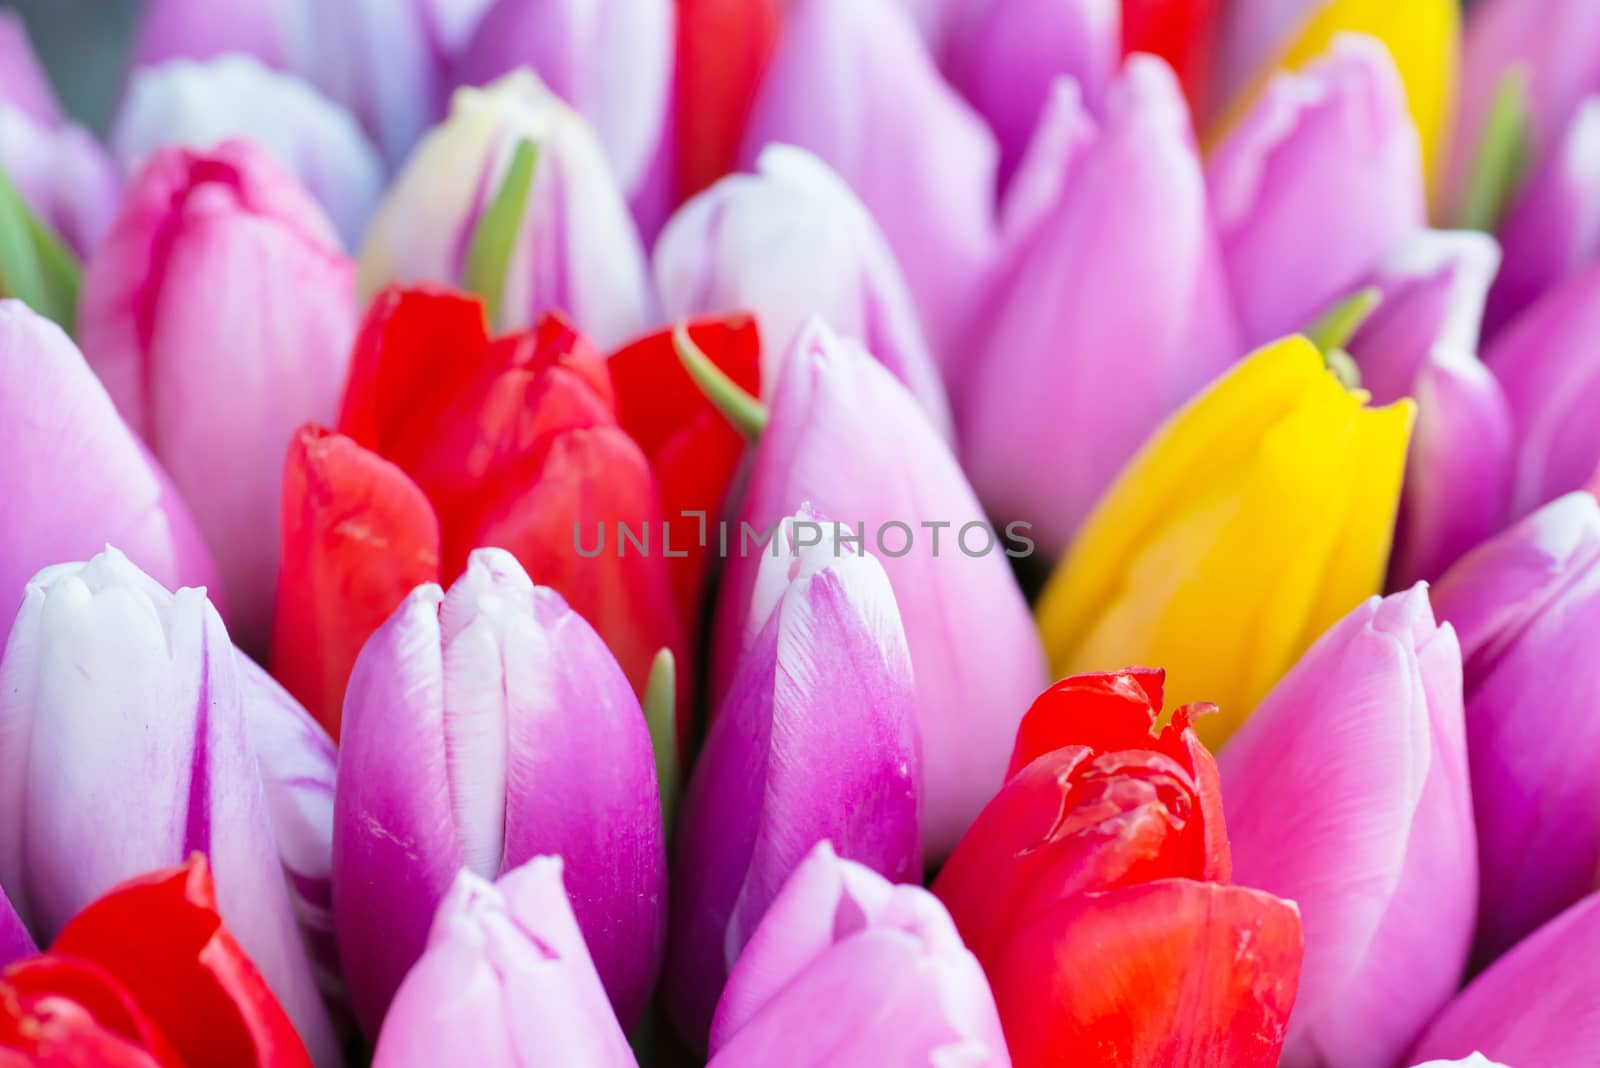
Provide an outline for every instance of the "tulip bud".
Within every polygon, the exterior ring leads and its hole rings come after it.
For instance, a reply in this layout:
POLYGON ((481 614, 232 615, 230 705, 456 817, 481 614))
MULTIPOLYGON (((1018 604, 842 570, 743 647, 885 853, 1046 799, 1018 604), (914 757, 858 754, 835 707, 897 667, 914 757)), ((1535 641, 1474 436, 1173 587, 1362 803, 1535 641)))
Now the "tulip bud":
POLYGON ((1304 921, 1306 953, 1304 973, 1282 1063, 1337 1068, 1396 1063, 1459 984, 1470 946, 1477 894, 1473 873, 1477 868, 1462 705, 1459 649, 1452 629, 1435 624, 1423 585, 1406 592, 1366 601, 1324 634, 1272 691, 1220 756, 1236 880, 1298 902, 1304 921))
POLYGON ((9 10, 0 12, 0 105, 13 107, 38 124, 49 127, 59 126, 63 118, 62 111, 47 76, 32 49, 24 22, 18 13, 9 10))
POLYGON ((1425 187, 1416 131, 1407 113, 1405 90, 1392 58, 1377 41, 1354 36, 1338 38, 1327 55, 1299 72, 1277 75, 1251 110, 1216 150, 1207 169, 1224 261, 1248 344, 1260 344, 1306 326, 1323 308, 1360 283, 1400 241, 1425 224, 1425 187))
POLYGON ((483 85, 520 67, 528 67, 593 126, 621 188, 649 234, 659 228, 671 195, 668 136, 673 94, 675 20, 673 0, 492 0, 454 67, 455 84, 483 85))
POLYGON ((1148 53, 1166 60, 1178 75, 1194 114, 1204 116, 1210 113, 1216 91, 1220 46, 1220 19, 1227 5, 1218 0, 1121 0, 1122 54, 1148 53))
POLYGON ((923 845, 932 857, 944 856, 1001 780, 1018 716, 1046 676, 1039 642, 1008 564, 1008 555, 1031 552, 1025 526, 1015 525, 1002 536, 989 527, 954 458, 910 395, 862 349, 815 321, 802 332, 789 354, 757 453, 737 533, 742 542, 726 566, 716 624, 712 679, 714 695, 723 694, 763 618, 755 599, 760 564, 744 548, 745 537, 771 531, 800 502, 810 501, 833 546, 848 542, 880 559, 893 587, 912 659, 927 792, 923 809, 923 845))
MULTIPOLYGON (((667 224, 654 251, 654 273, 666 312, 671 319, 743 311, 755 314, 763 341, 761 379, 769 391, 777 386, 783 358, 812 314, 817 315, 842 333, 858 340, 912 392, 940 432, 948 434, 949 410, 941 380, 903 276, 872 217, 840 178, 809 153, 787 146, 771 146, 756 160, 756 175, 729 175, 685 205, 667 224)), ((782 506, 792 510, 798 499, 782 506)))
POLYGON ((460 871, 432 922, 426 949, 401 985, 384 1021, 373 1062, 374 1068, 414 1068, 419 1065, 471 1064, 477 1068, 517 1068, 537 1064, 568 1064, 596 1068, 636 1068, 636 1062, 608 1002, 562 882, 563 860, 558 856, 538 856, 490 882, 468 870, 460 871))
POLYGON ((1232 363, 1243 350, 1220 280, 1217 248, 1186 105, 1168 68, 1152 58, 1134 58, 1112 88, 1101 125, 1087 115, 1072 83, 1059 82, 1037 138, 1006 202, 1007 246, 978 327, 970 360, 959 370, 958 415, 965 465, 992 516, 1029 521, 1045 555, 1058 555, 1099 496, 1160 420, 1232 363), (1144 295, 1139 302, 1124 299, 1134 289, 1144 295), (1104 399, 1115 382, 1117 404, 1104 399), (1151 305, 1170 312, 1151 316, 1151 305))
POLYGON ((491 879, 541 853, 563 856, 575 914, 620 1019, 634 1021, 647 1001, 660 960, 666 907, 664 841, 652 752, 640 704, 600 638, 553 590, 535 587, 510 553, 488 548, 472 554, 465 573, 445 594, 437 585, 419 586, 361 650, 346 697, 335 815, 333 902, 339 943, 357 1019, 374 1036, 401 979, 422 954, 435 910, 462 868, 491 879))
POLYGON ((326 218, 304 192, 261 151, 245 142, 230 142, 207 154, 177 148, 159 152, 136 179, 113 228, 89 262, 80 323, 84 352, 126 420, 160 459, 196 510, 196 519, 217 558, 235 632, 246 649, 266 648, 278 562, 279 489, 284 452, 296 427, 308 420, 329 421, 336 410, 355 322, 352 271, 326 218))
POLYGON ((425 137, 403 168, 373 220, 361 254, 361 289, 368 299, 391 282, 435 281, 478 290, 472 247, 485 224, 509 256, 502 268, 484 277, 492 327, 501 330, 528 328, 544 311, 559 310, 577 322, 602 348, 610 349, 643 332, 656 315, 639 238, 597 138, 586 122, 533 76, 520 70, 484 88, 463 88, 454 95, 449 118, 425 137), (526 207, 508 219, 491 219, 486 207, 508 181, 521 177, 526 207), (513 162, 521 144, 531 145, 531 177, 513 174, 513 162))
POLYGON ((882 565, 873 557, 836 553, 810 540, 804 527, 820 529, 821 517, 806 509, 780 528, 774 554, 762 556, 751 612, 757 631, 740 659, 737 674, 713 721, 685 795, 674 856, 671 945, 665 983, 667 1006, 683 1034, 697 1044, 704 1044, 714 1005, 733 963, 789 875, 818 841, 831 840, 838 852, 898 882, 920 879, 922 858, 918 816, 921 775, 910 658, 895 599, 882 565))
POLYGON ((1485 296, 1499 260, 1493 240, 1479 233, 1422 230, 1399 245, 1369 281, 1382 296, 1377 308, 1348 342, 1364 386, 1378 403, 1390 403, 1411 395, 1418 406, 1415 438, 1409 455, 1390 575, 1392 582, 1404 584, 1437 578, 1461 553, 1502 529, 1510 500, 1512 453, 1510 416, 1500 384, 1476 356, 1485 296))
POLYGON ((992 996, 976 960, 965 948, 941 903, 918 885, 894 885, 867 866, 839 857, 829 841, 813 847, 786 881, 734 967, 711 1030, 711 1068, 764 1064, 856 1066, 961 1064, 981 1068, 1010 1067, 992 996))
POLYGON ((0 668, 0 812, 9 823, 0 835, 0 880, 22 918, 43 938, 53 937, 78 910, 123 879, 204 851, 214 871, 219 911, 289 1014, 319 1066, 337 1063, 337 1046, 316 986, 285 878, 298 862, 281 858, 272 813, 293 802, 281 794, 288 765, 269 737, 279 729, 263 722, 281 710, 249 707, 260 700, 203 589, 169 593, 110 548, 90 562, 48 568, 30 583, 0 668))
POLYGON ((112 145, 125 171, 135 172, 156 149, 178 145, 206 151, 235 136, 255 142, 301 182, 331 218, 346 248, 356 248, 385 183, 382 162, 357 123, 349 115, 298 79, 273 71, 248 55, 230 54, 204 62, 177 60, 137 71, 113 126, 112 145))
POLYGON ((1481 864, 1477 959, 1485 963, 1594 888, 1600 865, 1600 814, 1592 805, 1592 769, 1600 759, 1600 733, 1583 703, 1552 702, 1546 680, 1558 677, 1577 694, 1600 673, 1591 663, 1589 634, 1600 618, 1600 507, 1589 493, 1572 493, 1553 502, 1462 558, 1433 591, 1435 607, 1459 632, 1467 680, 1466 717, 1481 864))
POLYGON ((776 50, 752 108, 740 164, 753 168, 768 143, 788 143, 815 153, 849 184, 878 223, 903 272, 935 350, 948 357, 961 342, 976 294, 996 248, 993 214, 998 154, 994 137, 977 114, 940 77, 917 32, 912 16, 898 3, 860 3, 856 0, 794 0, 788 7, 776 50))
POLYGON ((1600 895, 1593 894, 1540 928, 1479 976, 1438 1015, 1414 1050, 1415 1058, 1462 1057, 1475 1050, 1507 1066, 1538 1068, 1586 1064, 1600 1045, 1600 1016, 1594 1009, 1599 1000, 1594 962, 1600 951, 1600 895))
POLYGON ((1175 700, 1214 699, 1222 712, 1196 724, 1201 739, 1218 746, 1320 633, 1380 586, 1387 563, 1413 409, 1406 400, 1381 409, 1365 408, 1365 393, 1346 390, 1304 338, 1290 338, 1255 353, 1167 422, 1126 467, 1082 528, 1039 600, 1036 614, 1057 676, 1116 662, 1164 663, 1179 689, 1175 700))
POLYGON ((9 630, 29 579, 41 569, 61 559, 88 558, 108 544, 115 544, 164 587, 214 583, 215 567, 188 509, 161 469, 121 421, 107 395, 65 333, 17 301, 0 301, 0 454, 7 457, 0 494, 8 503, 8 517, 0 527, 0 643, 9 630))

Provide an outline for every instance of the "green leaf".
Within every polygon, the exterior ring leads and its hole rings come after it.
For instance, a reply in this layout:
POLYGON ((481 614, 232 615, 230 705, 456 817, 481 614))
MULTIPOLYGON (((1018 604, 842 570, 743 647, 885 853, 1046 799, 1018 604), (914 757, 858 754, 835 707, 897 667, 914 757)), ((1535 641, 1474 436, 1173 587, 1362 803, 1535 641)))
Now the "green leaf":
POLYGON ((677 798, 678 756, 676 738, 676 676, 675 659, 670 649, 662 648, 653 661, 644 696, 643 708, 653 748, 663 816, 663 826, 670 834, 677 798))
POLYGON ((70 250, 30 209, 0 167, 0 294, 22 300, 40 314, 60 324, 69 334, 73 332, 81 279, 81 268, 70 250))
POLYGON ((1307 337, 1325 355, 1344 348, 1381 302, 1382 294, 1376 287, 1368 287, 1342 299, 1322 314, 1305 332, 1307 337))
POLYGON ((758 442, 770 416, 767 409, 722 371, 695 343, 689 333, 686 323, 681 322, 674 328, 673 341, 678 357, 697 386, 732 426, 749 442, 758 442))
POLYGON ((527 207, 537 163, 538 149, 532 140, 524 139, 518 143, 506 175, 488 208, 481 216, 470 240, 463 281, 465 288, 483 298, 490 324, 497 324, 503 303, 506 278, 527 207))
POLYGON ((1498 83, 1483 130, 1460 211, 1459 224, 1462 228, 1494 232, 1525 172, 1531 156, 1530 135, 1531 122, 1530 73, 1524 65, 1518 64, 1506 70, 1498 83))

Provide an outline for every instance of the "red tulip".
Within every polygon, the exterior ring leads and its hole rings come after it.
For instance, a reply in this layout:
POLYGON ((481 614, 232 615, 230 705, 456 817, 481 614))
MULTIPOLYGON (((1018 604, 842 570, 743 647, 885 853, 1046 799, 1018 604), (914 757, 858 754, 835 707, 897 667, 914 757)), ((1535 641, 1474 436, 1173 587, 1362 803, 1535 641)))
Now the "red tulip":
POLYGON ((536 583, 555 588, 604 637, 637 691, 643 691, 656 652, 668 646, 684 661, 684 626, 675 609, 667 560, 658 543, 645 551, 619 545, 620 526, 659 538, 662 512, 656 479, 640 447, 619 427, 607 362, 563 318, 547 314, 531 331, 490 340, 481 305, 472 298, 437 290, 394 288, 377 297, 358 338, 337 435, 311 426, 302 430, 290 450, 284 477, 283 570, 278 596, 272 667, 279 679, 337 736, 345 684, 359 648, 413 587, 423 582, 449 583, 462 573, 471 550, 491 544, 513 552, 536 583), (600 536, 608 538, 605 552, 592 552, 600 536))
POLYGON ((1298 913, 1292 904, 1253 890, 1228 885, 1231 867, 1215 762, 1193 733, 1191 719, 1211 708, 1194 704, 1174 711, 1171 725, 1154 734, 1162 697, 1163 672, 1131 668, 1123 673, 1070 677, 1045 692, 1028 711, 1019 729, 1008 780, 959 844, 933 886, 991 980, 1014 1063, 1019 1067, 1064 1064, 1267 1066, 1275 1065, 1298 981, 1303 944, 1298 913))
POLYGON ((285 1012, 271 994, 261 974, 221 922, 206 857, 195 853, 186 864, 131 879, 87 907, 65 926, 48 953, 16 964, 0 974, 0 1065, 30 1065, 60 1068, 93 1065, 103 1068, 310 1068, 311 1061, 285 1012))
MULTIPOLYGON (((744 451, 745 441, 693 381, 677 357, 670 328, 642 339, 613 354, 608 363, 615 390, 618 421, 646 453, 660 487, 664 516, 670 528, 672 552, 684 551, 687 556, 670 558, 674 591, 689 634, 697 627, 710 555, 711 535, 744 451)), ((738 315, 720 319, 703 319, 688 324, 690 338, 712 362, 748 394, 760 396, 760 338, 754 317, 738 315)))
POLYGON ((1143 52, 1160 56, 1168 61, 1179 76, 1194 113, 1203 115, 1208 104, 1216 52, 1216 42, 1222 5, 1221 0, 1122 0, 1124 54, 1143 52))
POLYGON ((774 48, 781 25, 781 0, 677 0, 678 34, 676 104, 678 184, 681 197, 693 196, 732 169, 757 89, 774 48))

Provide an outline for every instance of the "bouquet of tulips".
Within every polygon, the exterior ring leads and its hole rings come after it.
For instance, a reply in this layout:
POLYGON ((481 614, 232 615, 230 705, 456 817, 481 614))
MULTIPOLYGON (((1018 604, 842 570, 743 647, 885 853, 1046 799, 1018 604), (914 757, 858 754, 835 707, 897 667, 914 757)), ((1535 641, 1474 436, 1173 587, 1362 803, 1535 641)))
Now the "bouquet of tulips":
POLYGON ((1600 368, 1600 4, 1590 0, 989 0, 146 0, 110 124, 93 133, 61 107, 18 11, 0 11, 0 1068, 1095 1068, 1595 1068, 1600 1057, 1600 612, 1600 368))

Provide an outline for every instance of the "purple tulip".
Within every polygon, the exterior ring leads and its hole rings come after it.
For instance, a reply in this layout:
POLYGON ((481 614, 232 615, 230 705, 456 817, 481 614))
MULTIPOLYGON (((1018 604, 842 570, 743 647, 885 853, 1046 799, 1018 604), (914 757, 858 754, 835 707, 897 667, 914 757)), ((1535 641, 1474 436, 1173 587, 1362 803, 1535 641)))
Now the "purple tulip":
MULTIPOLYGON (((806 501, 830 521, 830 545, 860 536, 860 548, 879 557, 894 589, 912 660, 924 762, 923 842, 932 859, 945 855, 1003 780, 1018 722, 1047 679, 1041 643, 1007 561, 1007 552, 1028 553, 1025 528, 1000 534, 991 529, 954 458, 909 394, 861 348, 815 321, 798 337, 772 399, 771 416, 758 448, 738 534, 767 531, 806 501)), ((723 695, 762 618, 757 594, 759 561, 731 548, 717 619, 713 665, 714 694, 723 695)))
POLYGON ((1493 239, 1478 233, 1422 230, 1400 244, 1368 281, 1383 295, 1379 305, 1348 346, 1375 403, 1388 404, 1410 395, 1416 400, 1418 411, 1390 572, 1394 584, 1436 579, 1460 554, 1503 528, 1509 505, 1513 447, 1510 416, 1500 384, 1476 356, 1485 296, 1499 260, 1493 239))
POLYGON ((434 918, 426 950, 400 986, 377 1041, 373 1068, 415 1068, 422 1065, 470 1065, 474 1068, 522 1068, 533 1065, 571 1065, 586 1068, 636 1068, 636 1062, 611 1008, 563 886, 563 860, 541 855, 490 883, 468 870, 460 871, 434 918))
POLYGON ((1253 346, 1302 329, 1335 300, 1361 282, 1402 240, 1424 225, 1425 193, 1419 142, 1400 77, 1387 48, 1369 37, 1349 36, 1337 39, 1326 56, 1297 72, 1278 74, 1252 108, 1216 150, 1207 169, 1226 268, 1247 340, 1253 346))
POLYGON ((353 265, 342 253, 328 219, 302 189, 259 148, 235 140, 207 153, 172 148, 158 152, 135 181, 112 229, 88 263, 80 312, 80 332, 85 354, 131 427, 143 438, 185 495, 217 560, 236 638, 249 651, 264 649, 269 634, 279 551, 279 513, 284 457, 294 431, 308 421, 331 423, 337 414, 356 320, 353 265))
POLYGON ((247 138, 266 150, 315 197, 335 224, 347 249, 356 247, 385 184, 384 166, 370 142, 351 116, 296 78, 271 70, 251 56, 233 54, 202 62, 178 60, 137 71, 113 127, 112 145, 126 172, 135 172, 156 149, 178 145, 206 151, 233 137, 247 138))
POLYGON ((1524 516, 1548 501, 1586 485, 1600 460, 1600 424, 1590 416, 1600 398, 1600 366, 1592 359, 1593 339, 1600 330, 1600 262, 1596 262, 1542 297, 1499 335, 1485 353, 1485 361, 1501 382, 1511 411, 1516 453, 1511 506, 1512 518, 1524 516))
POLYGON ((1297 902, 1303 918, 1306 950, 1299 991, 1281 1063, 1292 1068, 1348 1068, 1397 1062, 1427 1022, 1456 990, 1469 952, 1475 911, 1477 866, 1462 712, 1460 655, 1453 631, 1436 623, 1421 585, 1406 592, 1366 601, 1322 636, 1271 692, 1219 755, 1235 881, 1297 902))
POLYGON ((0 883, 31 930, 46 942, 78 911, 125 878, 178 863, 196 849, 209 855, 222 916, 282 1002, 319 1066, 338 1064, 339 1054, 303 940, 296 929, 295 898, 287 884, 308 861, 301 843, 292 843, 293 857, 281 855, 274 816, 306 794, 284 778, 293 765, 274 739, 299 731, 302 723, 270 723, 283 706, 264 701, 202 589, 169 593, 112 548, 88 563, 47 567, 30 583, 0 665, 0 820, 0 883))
POLYGON ((0 105, 15 108, 41 127, 57 127, 63 122, 63 114, 52 87, 31 46, 25 25, 20 16, 12 11, 0 11, 0 105))
POLYGON ((1059 82, 1035 143, 1007 197, 1005 252, 954 391, 965 465, 991 516, 1030 521, 1043 553, 1058 555, 1106 487, 1163 418, 1245 352, 1220 282, 1218 254, 1187 107, 1170 68, 1152 56, 1132 59, 1108 95, 1103 124, 1086 115, 1074 84, 1059 82))
POLYGON ((664 219, 669 192, 666 169, 674 87, 675 14, 673 0, 493 0, 455 66, 455 82, 478 86, 525 65, 594 126, 619 183, 647 234, 653 235, 664 219))
POLYGON ((1465 665, 1467 726, 1481 865, 1477 957, 1486 962, 1594 888, 1600 867, 1600 813, 1593 804, 1594 768, 1600 765, 1600 726, 1585 696, 1600 683, 1590 640, 1600 622, 1600 507, 1589 493, 1572 493, 1549 504, 1460 560, 1434 590, 1434 604, 1459 633, 1465 665))
POLYGON ((883 1065, 959 1065, 974 1068, 1010 1068, 993 997, 976 958, 966 949, 942 903, 919 886, 893 885, 869 868, 840 857, 826 840, 813 848, 787 881, 736 963, 717 1011, 711 1034, 711 1068, 780 1063, 798 1068, 876 1068, 883 1065))
POLYGON ((681 1031, 696 1044, 704 1043, 716 1001, 731 966, 788 877, 815 843, 830 838, 841 854, 897 881, 919 881, 922 869, 919 817, 921 770, 910 654, 889 580, 880 561, 811 540, 827 524, 805 508, 778 532, 773 552, 762 554, 751 604, 751 631, 730 690, 720 704, 686 792, 675 849, 671 941, 665 983, 666 1003, 681 1031))
POLYGON ((333 899, 339 947, 358 1021, 373 1036, 405 973, 423 953, 433 913, 462 868, 489 879, 543 853, 563 856, 574 910, 619 1017, 630 1022, 639 1016, 653 987, 665 933, 665 848, 651 743, 637 697, 601 639, 553 590, 534 586, 514 557, 500 549, 480 549, 447 594, 433 584, 418 587, 365 645, 352 673, 345 702, 335 814, 333 899))
MULTIPOLYGON (((819 316, 840 332, 859 341, 912 392, 942 435, 948 436, 950 417, 944 388, 904 279, 872 217, 843 181, 810 153, 788 146, 771 146, 756 161, 756 173, 729 175, 690 201, 668 222, 654 251, 654 274, 666 313, 672 320, 739 311, 755 313, 763 340, 762 381, 769 396, 780 379, 782 361, 811 315, 819 316)), ((796 499, 783 506, 786 513, 801 503, 796 499)))
POLYGON ((1514 1068, 1572 1068, 1594 1064, 1600 1040, 1600 976, 1593 963, 1600 954, 1600 894, 1593 894, 1540 928, 1477 978, 1442 1011, 1414 1050, 1415 1059, 1462 1057, 1475 1050, 1514 1068))
POLYGON ((853 0, 792 0, 784 14, 784 27, 751 111, 741 155, 742 165, 752 167, 768 143, 788 143, 814 152, 850 185, 878 223, 905 276, 936 351, 947 356, 960 342, 977 291, 996 248, 994 213, 998 151, 993 134, 964 100, 940 77, 908 11, 897 3, 853 0))
POLYGON ((1077 82, 1091 111, 1098 113, 1121 56, 1119 0, 950 0, 942 31, 941 67, 951 82, 988 121, 999 141, 1001 188, 1008 184, 1033 137, 1057 78, 1065 77, 1077 82))
POLYGON ((7 518, 0 526, 0 642, 8 632, 29 579, 44 567, 63 559, 84 559, 113 543, 165 587, 204 586, 215 582, 215 567, 188 509, 164 473, 120 419, 104 389, 62 330, 18 301, 0 301, 0 454, 9 458, 0 475, 0 495, 7 503, 7 518))

